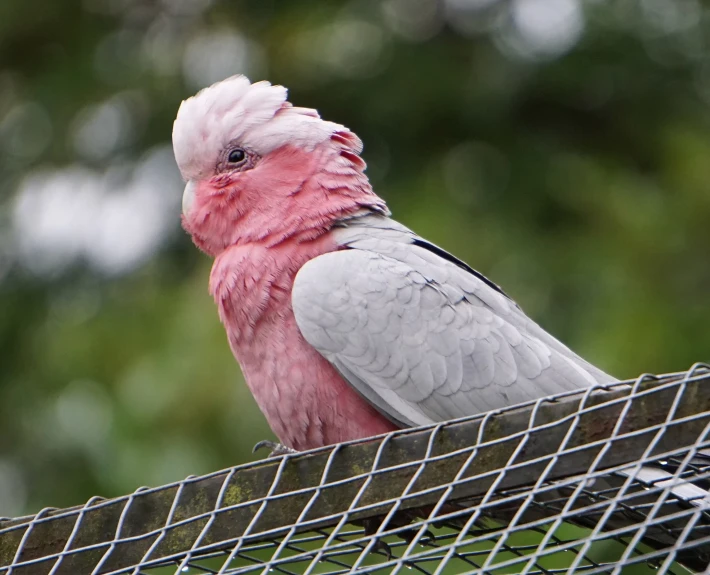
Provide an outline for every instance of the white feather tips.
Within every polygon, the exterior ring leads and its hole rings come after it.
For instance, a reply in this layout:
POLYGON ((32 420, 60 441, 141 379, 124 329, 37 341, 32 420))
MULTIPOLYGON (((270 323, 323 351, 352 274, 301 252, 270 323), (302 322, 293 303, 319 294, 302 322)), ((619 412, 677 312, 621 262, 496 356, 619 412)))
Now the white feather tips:
POLYGON ((173 127, 173 143, 175 156, 184 179, 201 179, 213 173, 222 152, 229 144, 236 144, 264 155, 287 144, 312 149, 338 131, 348 131, 343 126, 322 120, 316 110, 293 107, 287 100, 287 89, 279 85, 272 85, 266 81, 252 83, 242 75, 229 78, 202 90, 192 97, 182 102, 173 127))

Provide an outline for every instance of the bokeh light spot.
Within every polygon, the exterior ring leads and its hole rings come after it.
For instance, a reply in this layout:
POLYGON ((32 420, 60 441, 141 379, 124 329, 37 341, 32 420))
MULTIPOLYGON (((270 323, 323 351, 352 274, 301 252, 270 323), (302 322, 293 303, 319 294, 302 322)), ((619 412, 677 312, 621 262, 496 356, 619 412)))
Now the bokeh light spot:
POLYGON ((183 59, 183 73, 190 84, 197 89, 205 87, 232 75, 239 74, 250 76, 264 73, 265 63, 261 48, 255 43, 249 40, 235 30, 226 29, 201 34, 192 39, 186 48, 183 59))
POLYGON ((503 46, 508 52, 526 59, 551 59, 556 58, 572 49, 583 35, 585 23, 580 0, 513 0, 510 9, 510 24, 501 28, 499 38, 503 46))

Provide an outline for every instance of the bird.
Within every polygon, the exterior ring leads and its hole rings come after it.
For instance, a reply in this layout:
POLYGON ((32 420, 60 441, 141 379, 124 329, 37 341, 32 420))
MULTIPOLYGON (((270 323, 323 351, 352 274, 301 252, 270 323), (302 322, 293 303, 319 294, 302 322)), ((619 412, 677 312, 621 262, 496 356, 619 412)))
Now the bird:
POLYGON ((282 445, 299 451, 488 411, 549 395, 617 381, 576 354, 531 320, 501 288, 459 259, 394 220, 384 200, 374 193, 365 172, 361 140, 345 126, 321 119, 316 110, 291 105, 284 87, 264 81, 252 83, 242 75, 220 81, 181 103, 173 128, 174 155, 185 182, 182 223, 197 247, 215 259, 208 284, 233 352, 253 397, 282 445))
MULTIPOLYGON (((365 173, 361 139, 345 126, 322 119, 316 110, 295 106, 288 100, 286 87, 237 75, 206 88, 181 103, 172 130, 174 155, 185 184, 182 200, 182 225, 198 248, 214 259, 208 284, 231 349, 242 370, 246 383, 280 444, 268 444, 279 454, 301 451, 486 412, 557 394, 618 381, 587 361, 539 326, 502 288, 458 258, 394 220, 384 200, 375 193, 365 173)), ((644 482, 668 482, 677 497, 707 511, 710 505, 708 493, 690 482, 678 483, 668 471, 644 466, 633 473, 644 482)))

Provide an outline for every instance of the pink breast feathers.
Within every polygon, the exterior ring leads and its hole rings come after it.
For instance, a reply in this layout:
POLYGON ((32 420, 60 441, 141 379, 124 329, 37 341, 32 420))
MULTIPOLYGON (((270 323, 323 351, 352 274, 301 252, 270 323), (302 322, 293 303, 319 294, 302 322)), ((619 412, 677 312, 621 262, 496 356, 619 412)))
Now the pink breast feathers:
POLYGON ((272 429, 282 443, 298 451, 370 436, 394 430, 398 427, 380 414, 347 383, 330 363, 305 341, 297 326, 291 305, 291 290, 296 273, 307 260, 337 248, 327 234, 317 240, 297 244, 288 241, 276 246, 266 247, 254 244, 230 247, 217 257, 211 274, 210 290, 218 306, 220 318, 226 329, 231 349, 240 364, 248 386, 272 429))

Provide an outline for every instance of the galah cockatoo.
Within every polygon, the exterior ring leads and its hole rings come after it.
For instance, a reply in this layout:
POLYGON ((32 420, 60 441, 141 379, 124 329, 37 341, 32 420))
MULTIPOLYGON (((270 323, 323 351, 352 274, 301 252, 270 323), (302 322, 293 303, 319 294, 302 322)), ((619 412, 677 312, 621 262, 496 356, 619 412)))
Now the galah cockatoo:
MULTIPOLYGON (((232 349, 250 389, 276 436, 286 447, 303 450, 498 409, 529 400, 616 380, 586 361, 537 325, 501 288, 452 255, 392 219, 384 201, 375 194, 365 174, 361 140, 346 127, 321 119, 315 110, 291 106, 284 87, 236 76, 205 89, 181 104, 173 129, 174 154, 186 185, 183 197, 183 225, 199 248, 215 258, 209 284, 232 349)), ((706 494, 697 487, 685 483, 687 498, 706 494)), ((671 476, 654 468, 655 480, 671 476)))
POLYGON ((360 139, 345 126, 322 120, 315 110, 290 105, 286 88, 237 76, 213 85, 181 104, 173 129, 174 153, 186 185, 183 197, 183 224, 199 248, 215 258, 209 285, 231 346, 249 387, 276 436, 288 447, 302 450, 478 413, 614 379, 578 356, 532 321, 499 287, 461 261, 392 219, 384 201, 374 193, 366 176, 360 139))

